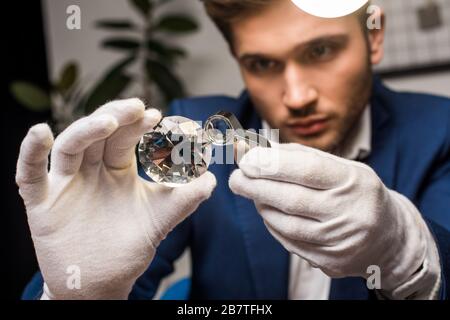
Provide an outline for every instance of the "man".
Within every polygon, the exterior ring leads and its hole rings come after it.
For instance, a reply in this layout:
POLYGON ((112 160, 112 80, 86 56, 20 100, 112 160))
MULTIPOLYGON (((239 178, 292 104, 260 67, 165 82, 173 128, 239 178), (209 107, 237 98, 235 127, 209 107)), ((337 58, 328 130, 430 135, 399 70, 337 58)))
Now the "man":
POLYGON ((171 113, 202 121, 221 108, 233 112, 247 128, 278 128, 282 144, 273 148, 254 148, 244 156, 238 165, 214 165, 209 168, 218 181, 214 192, 215 181, 210 172, 185 187, 170 190, 144 182, 137 178, 133 148, 140 136, 161 119, 155 110, 146 111, 138 100, 111 102, 92 115, 75 123, 57 138, 53 146, 50 173, 46 169, 47 155, 53 143, 48 127, 42 125, 32 128, 24 141, 19 159, 17 181, 26 204, 32 234, 45 284, 39 276, 29 285, 25 298, 152 298, 161 279, 173 271, 173 263, 188 246, 192 254, 191 298, 212 299, 432 299, 445 298, 449 272, 450 222, 450 103, 448 99, 423 95, 394 93, 372 78, 372 69, 383 57, 383 29, 367 30, 365 8, 351 15, 334 19, 323 19, 302 12, 288 0, 207 0, 205 4, 207 11, 223 33, 241 70, 247 90, 239 98, 213 97, 175 101, 171 113), (380 284, 365 282, 374 271, 379 273, 380 284), (266 166, 277 162, 277 171, 266 166))

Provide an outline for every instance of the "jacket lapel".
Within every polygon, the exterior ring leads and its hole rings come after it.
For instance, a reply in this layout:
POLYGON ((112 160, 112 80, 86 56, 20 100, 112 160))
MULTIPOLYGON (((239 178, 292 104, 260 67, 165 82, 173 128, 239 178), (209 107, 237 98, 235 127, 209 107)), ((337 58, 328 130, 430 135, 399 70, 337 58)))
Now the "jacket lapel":
POLYGON ((396 135, 394 130, 393 121, 389 112, 389 104, 388 89, 384 87, 380 81, 376 79, 374 84, 373 93, 371 101, 372 129, 372 147, 371 154, 365 162, 372 167, 387 187, 393 189, 395 188, 395 168, 397 160, 398 148, 396 135))

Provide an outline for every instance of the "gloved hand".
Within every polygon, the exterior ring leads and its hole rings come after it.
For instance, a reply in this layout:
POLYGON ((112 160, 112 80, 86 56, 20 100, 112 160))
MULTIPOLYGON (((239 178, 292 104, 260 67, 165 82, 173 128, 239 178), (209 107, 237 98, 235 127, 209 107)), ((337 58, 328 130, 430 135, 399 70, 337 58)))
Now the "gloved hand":
POLYGON ((188 185, 172 189, 146 181, 138 176, 135 152, 135 146, 143 134, 150 131, 160 121, 161 115, 156 109, 145 110, 144 104, 138 99, 109 102, 89 116, 75 122, 57 137, 53 144, 53 136, 48 126, 43 123, 32 127, 22 144, 18 162, 16 180, 26 207, 29 224, 40 268, 47 287, 47 297, 58 299, 126 299, 135 281, 148 267, 161 240, 179 223, 195 210, 201 202, 209 197, 216 184, 214 176, 208 172, 188 185), (47 158, 51 148, 51 169, 47 170, 47 158), (74 277, 79 277, 79 283, 74 277))
POLYGON ((253 200, 269 231, 287 250, 304 258, 313 266, 318 268, 331 277, 338 277, 358 276, 366 278, 372 274, 368 272, 368 266, 375 265, 381 268, 381 290, 392 290, 402 284, 420 268, 425 256, 427 244, 426 237, 427 228, 419 212, 407 198, 394 191, 387 189, 372 169, 361 163, 340 158, 327 153, 297 144, 286 144, 270 148, 255 148, 246 153, 239 164, 240 169, 236 170, 230 178, 229 185, 233 192, 253 200))

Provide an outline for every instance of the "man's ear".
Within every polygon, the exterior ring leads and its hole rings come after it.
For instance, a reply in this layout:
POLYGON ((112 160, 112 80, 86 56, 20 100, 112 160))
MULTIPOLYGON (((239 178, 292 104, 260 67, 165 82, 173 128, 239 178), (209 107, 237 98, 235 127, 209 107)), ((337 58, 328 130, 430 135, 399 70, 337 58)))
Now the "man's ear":
POLYGON ((382 61, 384 54, 384 47, 385 25, 385 14, 383 10, 379 7, 373 6, 374 7, 367 23, 368 33, 369 46, 370 50, 370 57, 372 65, 377 65, 382 61))

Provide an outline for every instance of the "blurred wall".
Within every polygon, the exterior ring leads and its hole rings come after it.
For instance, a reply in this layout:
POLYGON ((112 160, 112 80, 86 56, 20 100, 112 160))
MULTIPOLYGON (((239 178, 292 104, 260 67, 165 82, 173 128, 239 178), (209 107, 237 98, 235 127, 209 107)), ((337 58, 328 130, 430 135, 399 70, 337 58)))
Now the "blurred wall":
POLYGON ((430 74, 426 74, 415 76, 402 77, 389 79, 385 80, 386 84, 391 87, 398 90, 407 91, 423 92, 446 96, 450 97, 450 71, 441 72, 430 74))
MULTIPOLYGON (((381 67, 391 66, 392 62, 404 64, 409 64, 413 56, 415 61, 422 61, 428 64, 430 56, 437 56, 449 61, 450 56, 445 57, 436 47, 437 46, 448 48, 450 33, 450 8, 448 0, 433 0, 439 7, 443 25, 436 29, 425 32, 419 32, 418 15, 418 8, 423 6, 430 2, 424 0, 372 0, 372 3, 382 7, 386 14, 386 34, 385 43, 386 51, 385 55, 386 59, 381 63, 381 67), (410 45, 412 41, 417 45, 410 45), (447 40, 439 42, 440 39, 447 40), (394 57, 391 53, 395 53, 394 57), (401 12, 402 16, 398 15, 401 12), (410 50, 403 50, 407 48, 410 50)), ((398 90, 403 90, 424 92, 450 96, 450 70, 441 72, 428 74, 390 78, 385 81, 389 86, 398 90)))

